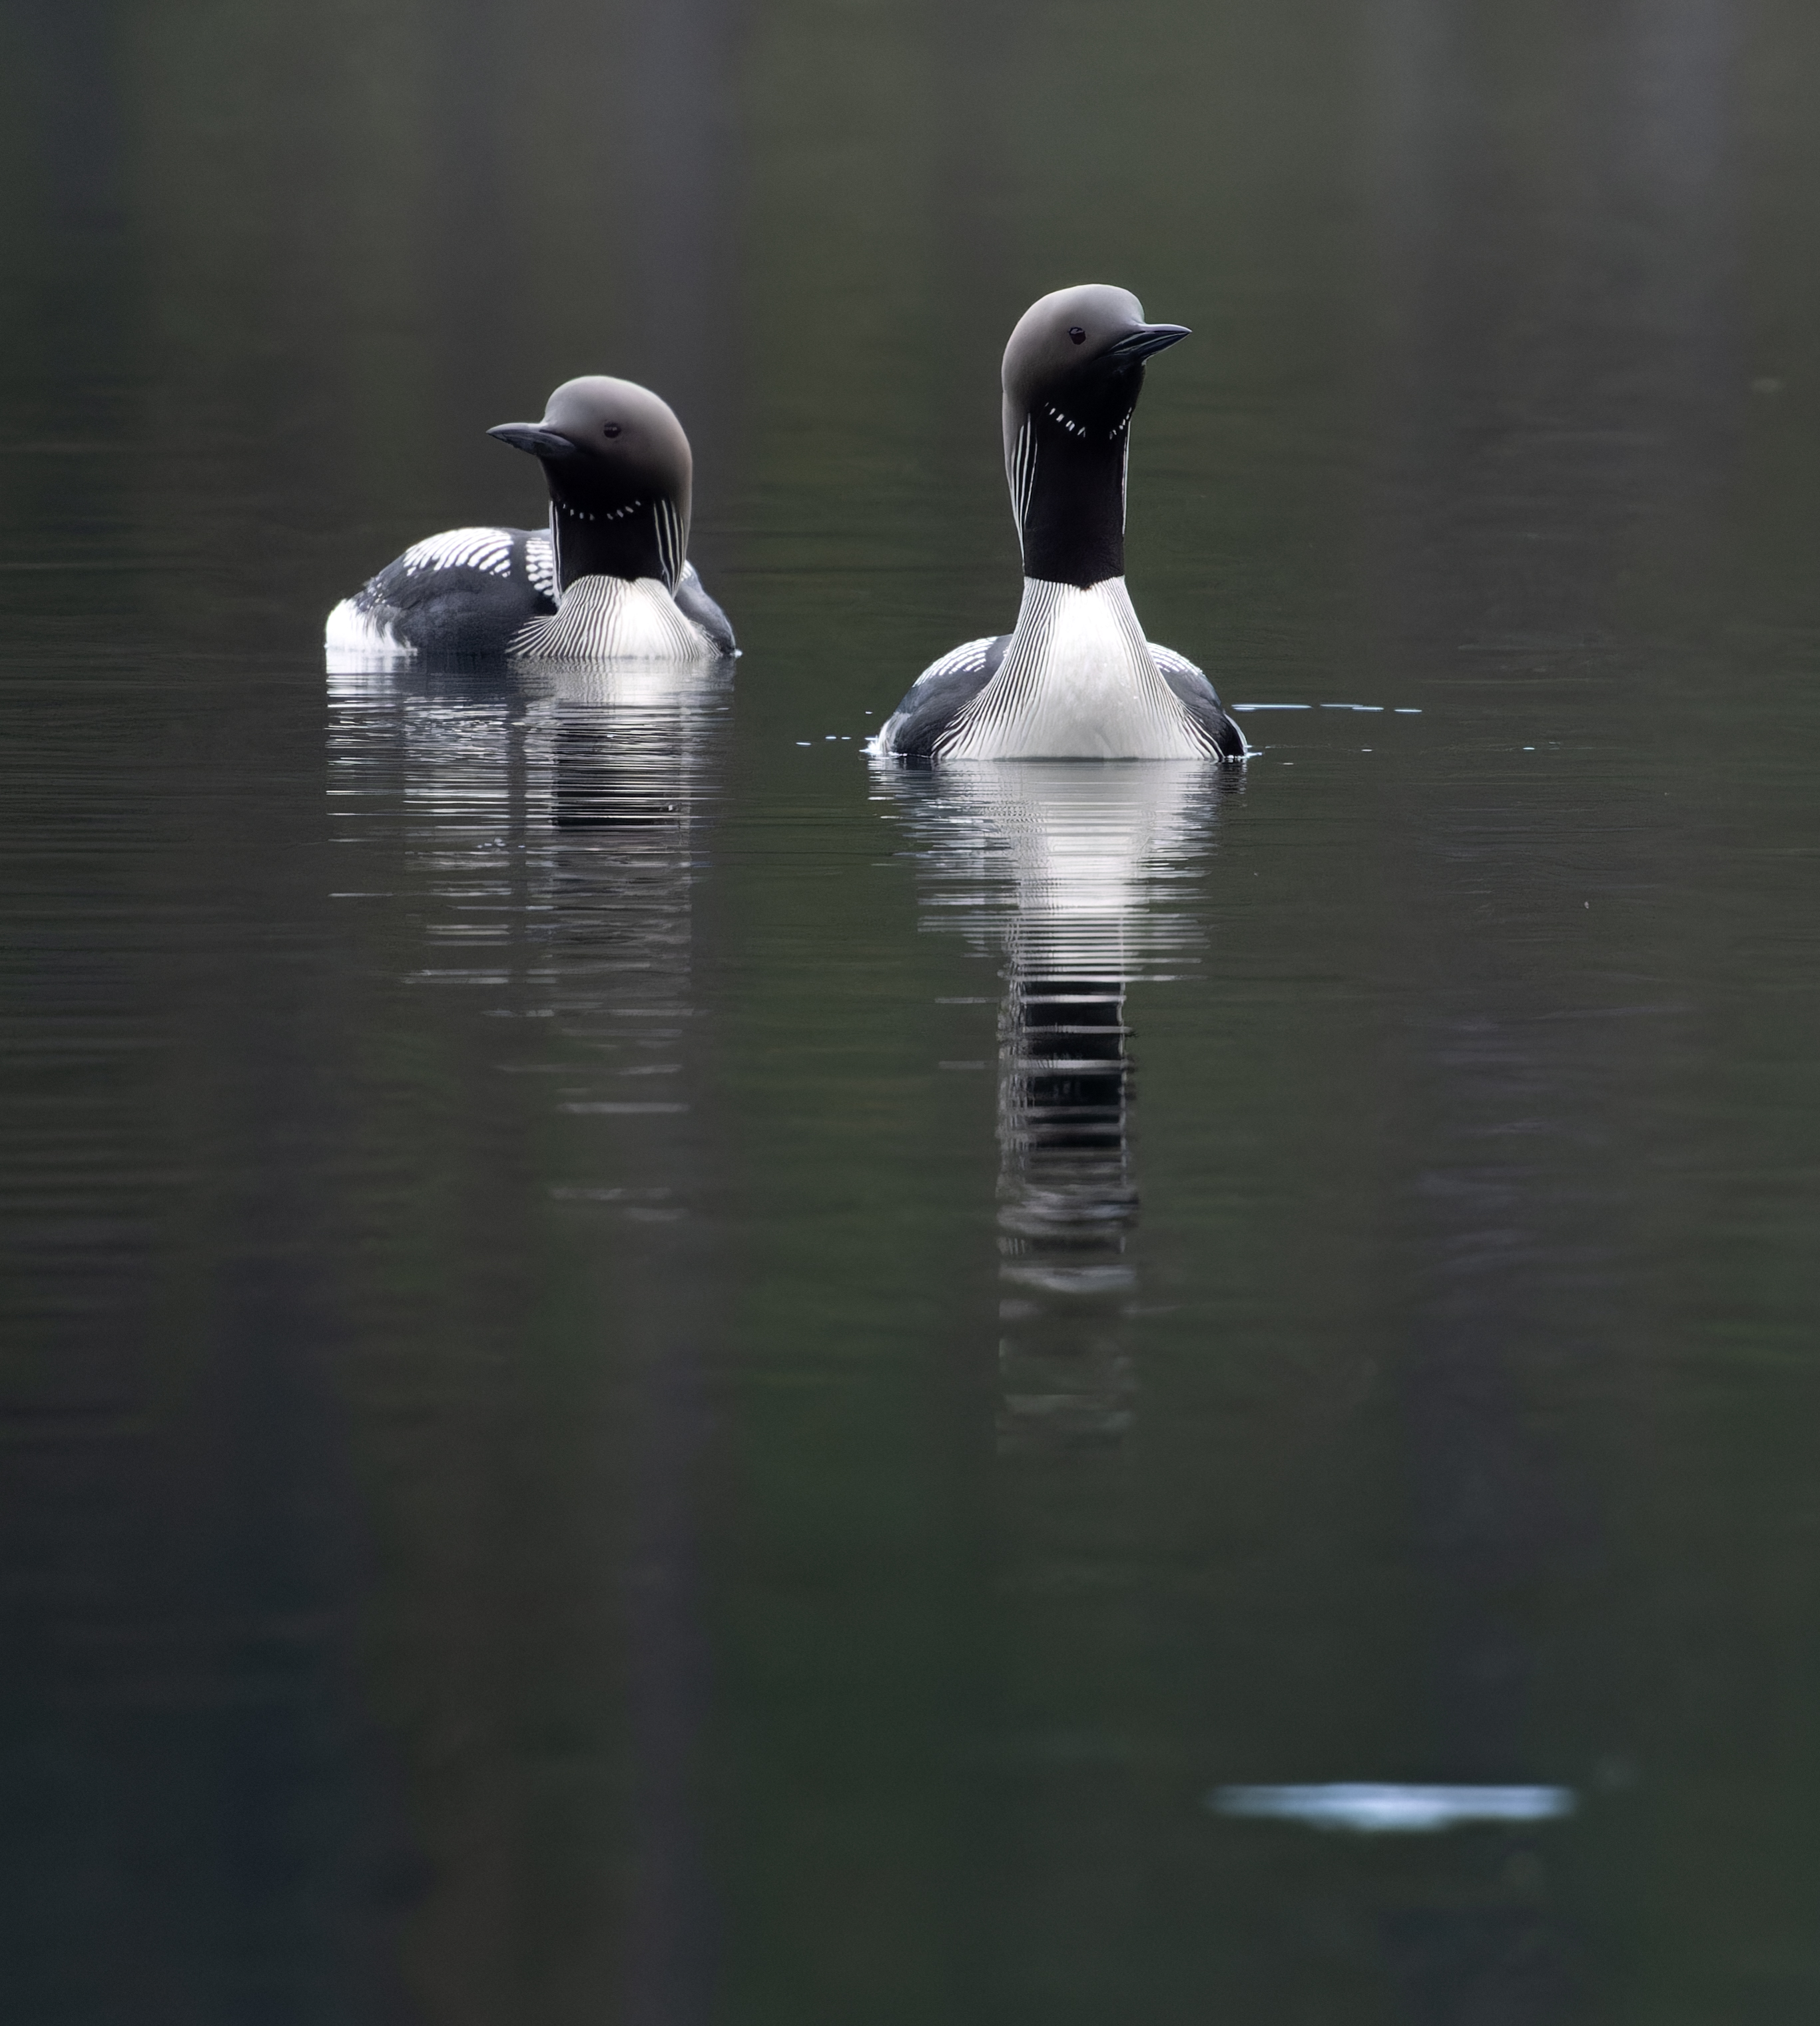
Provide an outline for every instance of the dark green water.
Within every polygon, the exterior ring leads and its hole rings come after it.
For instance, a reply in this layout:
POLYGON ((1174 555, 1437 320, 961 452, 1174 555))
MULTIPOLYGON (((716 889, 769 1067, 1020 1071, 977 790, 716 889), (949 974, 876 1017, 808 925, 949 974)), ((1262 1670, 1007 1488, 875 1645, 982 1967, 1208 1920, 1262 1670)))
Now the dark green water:
POLYGON ((0 1962, 20 2026, 300 2022, 1257 2022, 1767 2026, 1820 2012, 1820 1211, 1814 752, 1820 724, 1820 17, 1795 0, 1227 0, 1225 5, 326 6, 13 2, 0 13, 0 680, 5 711, 5 1350, 0 1354, 0 1962), (928 658, 1015 611, 995 383, 1005 332, 1036 293, 1091 277, 1197 333, 1151 370, 1133 452, 1130 580, 1147 625, 1255 711, 1243 781, 1129 768, 874 776, 858 742, 928 658), (451 525, 537 517, 536 473, 481 433, 585 370, 656 385, 696 443, 698 562, 746 647, 731 685, 324 677, 325 610, 413 539, 451 525), (1219 1785, 1360 1780, 1552 1785, 1575 1796, 1566 1820, 1375 1837, 1215 1814, 1219 1785))

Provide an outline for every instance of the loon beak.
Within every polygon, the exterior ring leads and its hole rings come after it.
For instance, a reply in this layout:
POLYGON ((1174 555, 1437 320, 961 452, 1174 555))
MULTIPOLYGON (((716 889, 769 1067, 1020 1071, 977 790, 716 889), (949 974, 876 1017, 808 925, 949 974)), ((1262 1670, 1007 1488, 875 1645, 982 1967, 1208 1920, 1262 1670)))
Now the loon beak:
POLYGON ((562 434, 538 425, 510 423, 492 427, 487 433, 492 437, 546 461, 562 461, 578 455, 578 447, 562 434))
POLYGON ((1114 343, 1102 356, 1104 363, 1121 365, 1139 363, 1174 344, 1191 334, 1189 327, 1166 323, 1139 325, 1114 343))

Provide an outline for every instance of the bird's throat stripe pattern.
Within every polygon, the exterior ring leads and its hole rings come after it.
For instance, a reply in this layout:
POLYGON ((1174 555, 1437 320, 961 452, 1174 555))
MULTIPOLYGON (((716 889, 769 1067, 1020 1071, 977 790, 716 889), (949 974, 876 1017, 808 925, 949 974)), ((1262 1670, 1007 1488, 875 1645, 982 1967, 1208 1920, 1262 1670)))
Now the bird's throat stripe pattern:
POLYGON ((672 590, 681 577, 685 557, 686 536, 673 506, 666 499, 659 499, 654 505, 658 546, 665 582, 672 590))
POLYGON ((1171 759, 1207 757, 1218 750, 1212 737, 1184 707, 1159 670, 1121 577, 1085 588, 1027 578, 1018 624, 997 672, 937 742, 935 756, 942 760, 1040 758, 1171 759))
POLYGON ((716 650, 704 633, 677 608, 665 584, 649 577, 634 580, 602 576, 577 578, 567 587, 556 614, 529 621, 513 639, 509 651, 529 658, 588 661, 633 658, 687 664, 712 658, 716 650))
MULTIPOLYGON (((665 499, 650 503, 660 569, 665 584, 672 590, 680 580, 687 556, 687 530, 672 504, 665 499)), ((643 502, 634 502, 632 507, 591 514, 565 504, 559 509, 553 507, 549 526, 553 582, 547 595, 556 595, 555 582, 561 575, 561 529, 564 518, 591 525, 615 521, 643 507, 643 502)))
POLYGON ((1033 421, 1027 414, 1020 429, 1014 446, 1011 481, 1021 552, 1025 528, 1033 492, 1037 449, 1033 421))

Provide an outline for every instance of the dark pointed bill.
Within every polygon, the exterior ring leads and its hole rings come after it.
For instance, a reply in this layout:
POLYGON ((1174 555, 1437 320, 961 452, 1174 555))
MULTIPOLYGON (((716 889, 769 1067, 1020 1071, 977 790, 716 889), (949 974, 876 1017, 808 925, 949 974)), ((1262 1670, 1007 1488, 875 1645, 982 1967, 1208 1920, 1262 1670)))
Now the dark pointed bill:
POLYGON ((1141 325, 1116 341, 1103 355, 1106 360, 1125 363, 1140 361, 1176 344, 1192 333, 1188 327, 1165 323, 1141 325))
POLYGON ((487 432, 491 437, 545 460, 562 460, 578 455, 577 446, 565 436, 537 425, 512 423, 494 426, 487 432))

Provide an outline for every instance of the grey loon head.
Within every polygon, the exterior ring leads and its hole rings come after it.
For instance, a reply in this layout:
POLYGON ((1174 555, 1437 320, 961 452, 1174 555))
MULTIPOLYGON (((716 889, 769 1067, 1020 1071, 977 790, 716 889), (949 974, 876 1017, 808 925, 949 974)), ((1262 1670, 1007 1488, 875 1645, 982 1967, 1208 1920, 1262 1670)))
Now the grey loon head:
POLYGON ((1146 322, 1138 298, 1116 286, 1087 284, 1042 297, 1019 319, 1007 347, 1003 365, 1003 424, 1006 466, 1027 576, 1086 587, 1124 572, 1125 477, 1129 426, 1149 357, 1190 334, 1184 326, 1146 322))
POLYGON ((692 462, 688 440, 672 410, 654 392, 629 381, 595 374, 568 381, 551 394, 541 423, 499 425, 488 433, 540 459, 549 484, 559 588, 584 575, 659 578, 673 591, 686 559, 691 513, 692 462))

